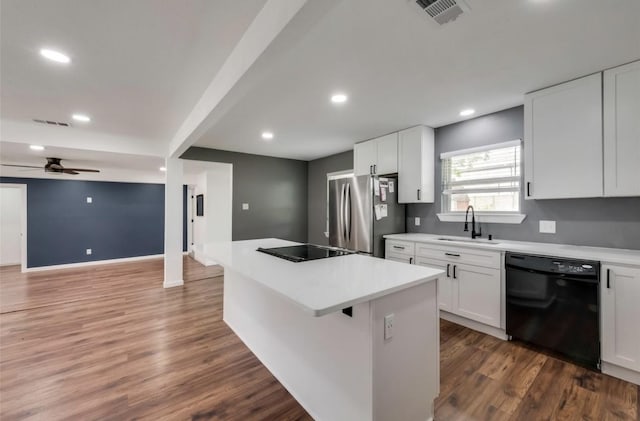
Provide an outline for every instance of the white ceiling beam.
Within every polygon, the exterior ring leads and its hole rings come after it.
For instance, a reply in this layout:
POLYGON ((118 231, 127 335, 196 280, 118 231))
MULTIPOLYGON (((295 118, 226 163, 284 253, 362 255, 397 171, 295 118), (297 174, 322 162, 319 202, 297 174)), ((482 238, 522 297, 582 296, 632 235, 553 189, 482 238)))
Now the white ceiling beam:
POLYGON ((241 78, 267 48, 307 2, 307 0, 268 0, 249 27, 216 75, 214 77, 202 96, 193 109, 179 128, 170 143, 168 153, 168 157, 178 157, 197 141, 199 135, 204 132, 205 127, 210 127, 212 123, 209 118, 212 113, 241 78))

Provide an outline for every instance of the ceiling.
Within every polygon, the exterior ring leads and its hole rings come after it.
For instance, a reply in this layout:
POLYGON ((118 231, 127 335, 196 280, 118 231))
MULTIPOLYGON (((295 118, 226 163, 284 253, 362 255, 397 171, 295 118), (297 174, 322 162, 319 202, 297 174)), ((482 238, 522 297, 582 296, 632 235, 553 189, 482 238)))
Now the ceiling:
POLYGON ((608 0, 468 0, 471 12, 444 26, 436 25, 411 0, 350 0, 339 2, 283 53, 275 41, 237 86, 233 106, 196 142, 198 146, 308 160, 351 149, 353 143, 419 124, 436 127, 461 120, 459 110, 473 108, 481 115, 521 104, 525 93, 640 58, 640 2, 636 0, 616 0, 614 8, 608 0), (348 104, 333 106, 329 100, 331 93, 339 90, 349 94, 348 104), (264 142, 259 135, 268 128, 276 135, 272 141, 264 142))
MULTIPOLYGON (((353 143, 422 123, 435 127, 461 120, 459 110, 471 107, 480 115, 522 104, 524 93, 640 58, 640 1, 616 0, 615 6, 601 0, 467 0, 473 10, 443 27, 428 19, 412 0, 325 0, 321 3, 309 1, 222 99, 214 121, 194 140, 197 146, 308 160, 351 149, 353 143), (347 104, 332 106, 328 97, 338 89, 350 95, 347 104), (259 137, 263 130, 272 130, 276 137, 268 143, 259 137), (322 11, 303 13, 314 7, 322 11)), ((105 168, 114 164, 149 172, 157 171, 157 160, 119 159, 124 152, 129 156, 166 156, 169 143, 263 8, 274 0, 137 0, 132 2, 57 0, 0 0, 1 93, 0 159, 4 162, 31 163, 36 158, 11 143, 49 143, 47 155, 57 149, 60 157, 89 165, 107 150, 105 168), (67 121, 75 111, 89 114, 91 123, 73 123, 73 128, 43 127, 30 121, 34 118, 67 121), (41 47, 59 48, 71 55, 72 63, 66 66, 44 61, 37 53, 41 47), (83 149, 88 157, 71 153, 83 149)))
MULTIPOLYGON (((33 118, 69 122, 72 114, 80 112, 90 115, 93 120, 87 124, 73 122, 74 128, 55 128, 70 131, 82 130, 89 147, 94 134, 120 136, 143 144, 149 153, 163 155, 171 138, 193 107, 210 81, 267 0, 164 0, 107 1, 87 0, 1 0, 1 119, 31 122, 33 118), (67 65, 45 61, 38 54, 42 47, 58 49, 68 54, 73 62, 67 65)), ((22 139, 3 139, 3 141, 18 141, 22 139)))

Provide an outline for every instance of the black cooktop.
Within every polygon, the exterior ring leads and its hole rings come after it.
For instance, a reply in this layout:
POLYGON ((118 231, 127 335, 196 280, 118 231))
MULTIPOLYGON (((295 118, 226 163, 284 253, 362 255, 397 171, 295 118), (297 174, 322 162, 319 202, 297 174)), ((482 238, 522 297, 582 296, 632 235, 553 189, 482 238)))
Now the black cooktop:
POLYGON ((353 254, 353 252, 308 244, 303 245, 271 248, 258 248, 257 251, 272 255, 284 259, 294 262, 299 262, 346 255, 353 254))

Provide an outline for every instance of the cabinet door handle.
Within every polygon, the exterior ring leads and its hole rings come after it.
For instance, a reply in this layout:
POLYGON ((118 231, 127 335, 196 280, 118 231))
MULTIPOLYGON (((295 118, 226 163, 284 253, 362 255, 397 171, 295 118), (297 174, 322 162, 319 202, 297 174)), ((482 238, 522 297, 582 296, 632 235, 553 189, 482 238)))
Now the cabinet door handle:
POLYGON ((394 245, 392 246, 395 250, 396 249, 404 250, 405 248, 404 246, 400 246, 394 245))
POLYGON ((606 280, 607 284, 607 289, 610 289, 610 271, 612 270, 608 269, 607 270, 606 280))
POLYGON ((417 200, 421 200, 421 189, 417 189, 417 200))
POLYGON ((456 257, 460 257, 460 254, 454 253, 445 252, 445 255, 450 256, 456 257))
POLYGON ((528 182, 527 183, 527 197, 530 197, 531 196, 530 191, 530 184, 532 183, 528 182))
POLYGON ((447 264, 446 271, 446 276, 449 277, 450 277, 450 268, 451 264, 447 264))
POLYGON ((373 165, 370 165, 370 175, 373 175, 373 165))
POLYGON ((376 174, 377 172, 377 164, 374 164, 373 167, 373 174, 376 174))
POLYGON ((456 274, 456 269, 457 265, 453 265, 453 278, 456 279, 457 279, 456 274))
POLYGON ((410 257, 409 260, 409 264, 413 264, 413 257, 410 257))

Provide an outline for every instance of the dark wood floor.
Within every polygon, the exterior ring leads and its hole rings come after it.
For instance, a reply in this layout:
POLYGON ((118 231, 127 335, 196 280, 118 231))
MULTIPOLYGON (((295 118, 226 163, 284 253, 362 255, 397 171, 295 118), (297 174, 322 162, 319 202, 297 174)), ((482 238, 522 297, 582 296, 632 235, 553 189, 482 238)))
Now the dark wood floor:
POLYGON ((436 420, 443 420, 598 420, 639 420, 638 402, 640 398, 640 388, 636 385, 571 364, 539 353, 517 343, 503 341, 442 320, 441 325, 441 392, 436 404, 436 420))
MULTIPOLYGON (((159 419, 180 420, 281 420, 311 419, 306 413, 222 321, 222 271, 217 267, 206 268, 186 257, 185 262, 185 287, 162 289, 162 260, 98 266, 88 268, 21 274, 18 267, 0 268, 0 380, 0 419, 87 420, 159 419)), ((502 341, 444 321, 441 330, 441 394, 436 403, 436 420, 638 420, 639 387, 545 356, 513 343, 502 341)))
POLYGON ((306 420, 311 418, 222 321, 222 270, 218 267, 206 268, 185 257, 185 287, 162 289, 163 260, 96 266, 90 268, 20 274, 19 267, 0 268, 0 294, 3 312, 0 316, 0 419, 4 421, 29 419, 46 420, 114 420, 137 419, 162 420, 306 420))

